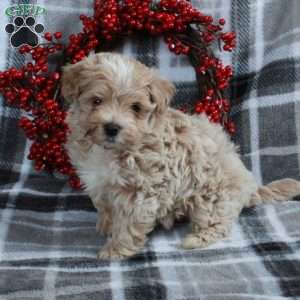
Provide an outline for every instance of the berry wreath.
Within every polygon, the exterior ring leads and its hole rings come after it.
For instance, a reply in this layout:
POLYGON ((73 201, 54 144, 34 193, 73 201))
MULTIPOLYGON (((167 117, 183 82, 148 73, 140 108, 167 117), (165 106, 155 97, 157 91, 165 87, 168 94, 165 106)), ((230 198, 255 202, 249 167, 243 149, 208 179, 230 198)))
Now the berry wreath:
POLYGON ((45 42, 35 47, 24 45, 19 48, 19 52, 30 57, 31 61, 19 69, 11 68, 0 73, 0 90, 9 105, 13 105, 25 111, 27 116, 20 119, 19 125, 25 132, 28 139, 32 140, 28 159, 33 160, 36 170, 46 170, 52 172, 58 172, 69 177, 69 184, 75 188, 80 188, 80 180, 71 164, 64 146, 67 138, 68 128, 65 122, 66 114, 66 107, 60 94, 61 66, 67 63, 74 64, 83 59, 93 51, 106 51, 112 49, 116 42, 122 37, 147 33, 151 36, 162 36, 170 51, 178 55, 186 55, 195 69, 199 95, 192 108, 180 107, 182 111, 196 114, 205 113, 212 122, 221 123, 230 134, 234 134, 235 130, 234 123, 229 120, 228 114, 230 110, 229 100, 225 96, 225 91, 232 76, 232 66, 224 66, 220 59, 216 58, 212 50, 212 45, 218 43, 220 50, 231 51, 235 46, 235 32, 223 32, 224 19, 220 19, 215 23, 212 17, 204 14, 192 6, 188 0, 163 0, 159 1, 143 0, 94 0, 94 15, 90 17, 83 15, 79 16, 84 26, 81 33, 69 35, 69 43, 65 45, 61 42, 62 32, 44 33, 45 42), (59 53, 62 58, 53 72, 48 72, 49 56, 59 53))

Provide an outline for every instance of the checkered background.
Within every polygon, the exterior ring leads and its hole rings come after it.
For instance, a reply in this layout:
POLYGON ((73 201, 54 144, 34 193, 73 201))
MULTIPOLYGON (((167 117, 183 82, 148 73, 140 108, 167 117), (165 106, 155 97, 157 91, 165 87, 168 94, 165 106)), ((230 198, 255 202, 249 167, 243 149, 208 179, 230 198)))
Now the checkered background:
MULTIPOLYGON (((130 260, 119 262, 104 262, 95 260, 96 252, 105 241, 95 233, 96 214, 88 197, 83 194, 72 191, 64 180, 35 172, 26 156, 30 144, 16 124, 22 113, 17 109, 6 106, 1 98, 0 116, 0 299, 102 299, 126 300, 159 299, 300 299, 300 204, 295 201, 276 205, 267 205, 244 210, 230 237, 206 249, 189 251, 180 250, 177 246, 187 230, 186 224, 179 225, 169 233, 159 228, 153 232, 144 251, 130 260)), ((300 180, 300 0, 197 0, 192 3, 208 14, 228 20, 227 29, 237 31, 237 48, 232 55, 221 54, 223 59, 234 66, 235 74, 231 88, 232 116, 238 128, 235 140, 240 146, 243 160, 254 173, 258 181, 262 183, 288 176, 300 180)), ((161 41, 146 38, 125 43, 117 50, 135 57, 150 66, 156 66, 164 76, 173 81, 177 87, 176 104, 191 101, 197 93, 193 71, 185 59, 172 56, 161 41)), ((44 24, 46 31, 63 31, 65 36, 80 30, 78 19, 80 13, 92 14, 92 0, 36 0, 38 4, 46 8, 47 14, 35 21, 44 24)), ((13 21, 4 15, 4 9, 19 1, 0 0, 0 71, 12 66, 20 66, 25 62, 9 44, 9 38, 4 29, 6 24, 13 21)))

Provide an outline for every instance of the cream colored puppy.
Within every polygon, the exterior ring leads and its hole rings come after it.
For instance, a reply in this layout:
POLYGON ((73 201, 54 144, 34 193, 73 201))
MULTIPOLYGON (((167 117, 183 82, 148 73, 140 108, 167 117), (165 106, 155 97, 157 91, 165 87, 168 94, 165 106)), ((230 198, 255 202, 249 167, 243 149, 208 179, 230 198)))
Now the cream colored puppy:
POLYGON ((174 85, 160 77, 152 70, 136 61, 117 54, 105 53, 93 55, 78 63, 64 68, 62 83, 62 94, 70 103, 67 122, 71 130, 67 144, 69 154, 87 191, 99 213, 97 229, 109 238, 97 257, 104 259, 124 258, 133 255, 143 247, 148 233, 159 223, 169 229, 176 219, 187 216, 191 223, 191 231, 182 242, 182 247, 188 249, 205 247, 227 236, 230 232, 232 224, 244 207, 273 200, 285 200, 300 193, 300 182, 290 179, 286 179, 258 188, 253 176, 244 166, 239 157, 233 144, 220 126, 209 122, 205 116, 190 116, 168 107, 174 93, 174 85))

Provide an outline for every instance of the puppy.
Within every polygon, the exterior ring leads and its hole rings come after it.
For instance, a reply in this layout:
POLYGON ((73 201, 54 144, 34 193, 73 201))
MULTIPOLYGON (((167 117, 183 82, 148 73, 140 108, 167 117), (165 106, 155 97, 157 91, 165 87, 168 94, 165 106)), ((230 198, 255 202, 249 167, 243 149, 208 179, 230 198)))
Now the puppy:
POLYGON ((63 71, 62 84, 62 94, 70 103, 67 122, 71 130, 66 146, 73 164, 76 168, 84 186, 99 214, 97 230, 108 237, 107 243, 97 256, 102 259, 118 259, 132 256, 144 246, 146 236, 159 223, 170 230, 175 220, 184 216, 190 218, 191 230, 182 242, 182 247, 188 249, 205 247, 229 235, 233 223, 244 207, 276 200, 286 200, 300 193, 300 182, 290 179, 276 181, 266 186, 258 187, 253 176, 245 167, 241 161, 235 147, 220 125, 210 123, 206 116, 190 116, 168 107, 174 93, 174 86, 166 80, 161 78, 152 70, 136 61, 117 54, 103 53, 93 55, 74 65, 66 66, 63 71))

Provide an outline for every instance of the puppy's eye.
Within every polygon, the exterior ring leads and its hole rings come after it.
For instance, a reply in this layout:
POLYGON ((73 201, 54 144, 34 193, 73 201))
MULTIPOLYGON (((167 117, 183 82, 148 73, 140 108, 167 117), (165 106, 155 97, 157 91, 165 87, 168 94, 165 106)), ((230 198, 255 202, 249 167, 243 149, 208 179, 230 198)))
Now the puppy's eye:
POLYGON ((133 103, 131 107, 134 112, 139 113, 141 110, 141 105, 138 103, 133 103))
POLYGON ((102 104, 103 100, 100 98, 96 98, 94 99, 93 100, 93 105, 96 106, 100 106, 98 105, 102 104))

